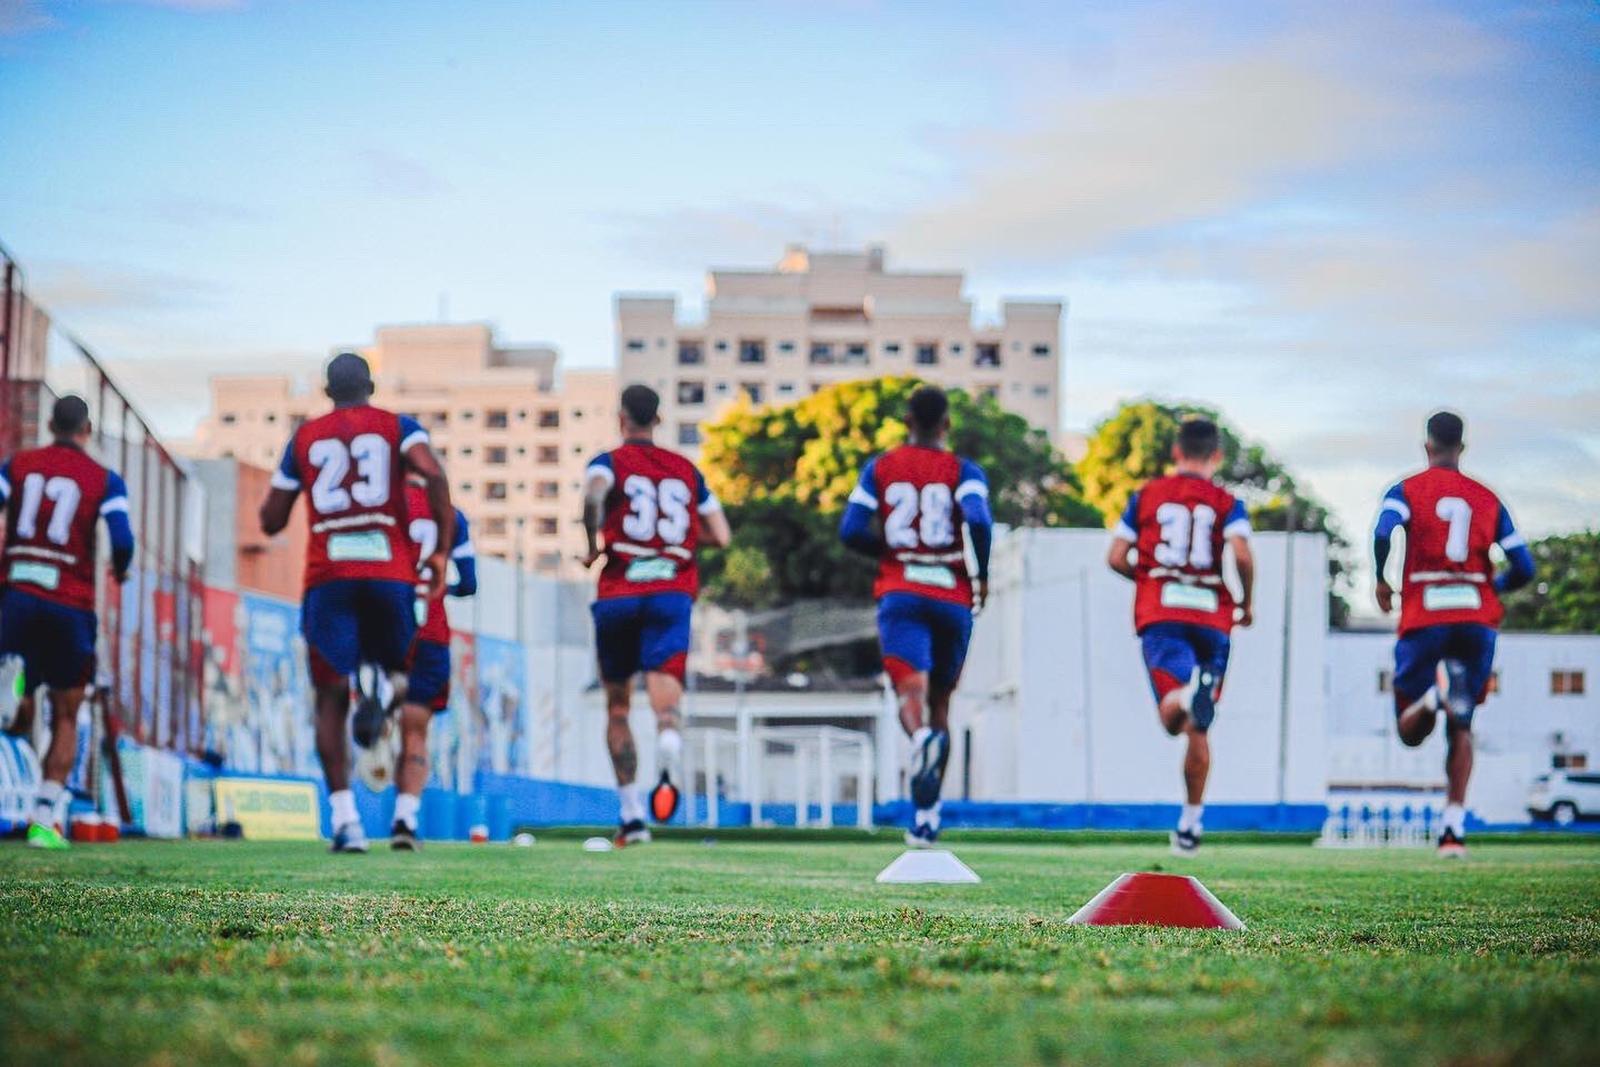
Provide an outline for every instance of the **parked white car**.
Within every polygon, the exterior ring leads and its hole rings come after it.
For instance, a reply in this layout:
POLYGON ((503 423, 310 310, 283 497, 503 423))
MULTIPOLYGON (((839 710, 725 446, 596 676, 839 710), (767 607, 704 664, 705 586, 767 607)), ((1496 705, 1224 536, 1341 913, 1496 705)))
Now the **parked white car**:
POLYGON ((1538 776, 1534 781, 1528 797, 1528 810, 1535 820, 1552 821, 1561 826, 1568 826, 1583 818, 1600 818, 1600 772, 1557 770, 1538 776))

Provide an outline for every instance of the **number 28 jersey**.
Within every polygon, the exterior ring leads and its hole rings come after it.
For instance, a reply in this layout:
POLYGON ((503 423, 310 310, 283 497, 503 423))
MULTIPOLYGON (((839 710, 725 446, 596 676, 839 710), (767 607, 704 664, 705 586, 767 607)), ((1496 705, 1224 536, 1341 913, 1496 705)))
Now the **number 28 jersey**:
POLYGON ((973 602, 972 584, 966 560, 962 501, 975 497, 988 499, 987 476, 976 463, 949 451, 908 444, 891 449, 868 462, 849 501, 876 510, 882 526, 884 549, 873 590, 877 599, 891 593, 908 593, 970 607, 973 602))
POLYGON ((1493 580, 1495 568, 1488 552, 1495 543, 1508 550, 1525 543, 1513 524, 1508 511, 1492 490, 1457 470, 1431 467, 1396 484, 1386 494, 1382 509, 1395 513, 1407 532, 1401 599, 1400 633, 1432 625, 1472 623, 1498 627, 1504 613, 1493 580))
POLYGON ((1135 544, 1138 552, 1135 579, 1135 629, 1139 631, 1160 621, 1203 625, 1228 633, 1233 628, 1235 601, 1222 576, 1223 545, 1228 537, 1249 536, 1250 523, 1242 503, 1216 482, 1194 475, 1176 474, 1155 478, 1132 496, 1114 535, 1135 544))
POLYGON ((306 590, 335 580, 389 580, 412 583, 416 580, 414 548, 409 537, 403 453, 429 438, 414 419, 368 405, 339 408, 301 425, 295 432, 272 479, 273 488, 305 492, 308 509, 309 533, 304 583, 306 590))
POLYGON ((602 599, 670 592, 698 595, 699 579, 696 557, 700 516, 720 511, 720 503, 708 488, 700 471, 687 458, 649 442, 629 442, 590 461, 586 476, 603 478, 609 485, 601 533, 607 557, 598 582, 597 598, 602 599))

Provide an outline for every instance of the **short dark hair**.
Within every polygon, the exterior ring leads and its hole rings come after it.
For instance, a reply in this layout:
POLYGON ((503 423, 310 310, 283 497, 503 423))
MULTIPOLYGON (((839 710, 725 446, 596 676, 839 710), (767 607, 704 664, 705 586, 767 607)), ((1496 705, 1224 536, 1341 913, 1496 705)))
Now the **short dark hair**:
POLYGON ((948 413, 949 407, 948 397, 942 388, 932 385, 924 385, 917 388, 910 396, 907 406, 907 421, 912 427, 925 433, 933 433, 940 429, 948 413))
POLYGON ((90 412, 87 404, 80 396, 69 394, 61 397, 54 402, 51 412, 49 427, 53 433, 63 436, 72 436, 82 432, 88 427, 90 420, 90 412))
POLYGON ((371 373, 370 366, 364 358, 355 352, 346 351, 336 354, 328 365, 326 371, 326 389, 328 396, 336 402, 346 402, 368 399, 375 389, 371 373))
POLYGON ((1426 426, 1428 440, 1434 445, 1444 448, 1454 448, 1462 445, 1464 434, 1464 420, 1456 413, 1446 410, 1436 411, 1427 421, 1426 426))
POLYGON ((656 391, 643 384, 633 384, 626 387, 621 394, 621 409, 632 424, 641 428, 647 428, 656 424, 660 403, 660 396, 656 391))
POLYGON ((1212 419, 1197 415, 1183 417, 1179 425, 1176 441, 1180 454, 1186 458, 1198 460, 1208 458, 1218 451, 1220 440, 1218 425, 1212 419))

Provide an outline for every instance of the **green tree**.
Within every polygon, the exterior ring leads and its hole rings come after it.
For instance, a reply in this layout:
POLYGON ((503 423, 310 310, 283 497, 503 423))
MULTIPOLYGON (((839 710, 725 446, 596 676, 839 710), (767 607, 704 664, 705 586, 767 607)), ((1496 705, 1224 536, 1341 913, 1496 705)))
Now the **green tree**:
POLYGON ((1105 515, 1108 525, 1114 523, 1139 485, 1170 470, 1172 446, 1180 420, 1187 415, 1202 415, 1218 423, 1223 459, 1217 478, 1245 503, 1256 530, 1318 532, 1328 535, 1331 548, 1329 562, 1330 621, 1337 627, 1348 618, 1349 566, 1347 557, 1349 546, 1325 504, 1301 488, 1287 468, 1261 445, 1244 439, 1216 410, 1205 406, 1146 399, 1126 403, 1096 427, 1077 469, 1082 480, 1085 498, 1105 515))
MULTIPOLYGON (((709 592, 728 603, 746 605, 820 596, 866 597, 874 570, 872 562, 845 549, 837 539, 837 523, 861 469, 871 457, 906 440, 903 412, 910 394, 921 382, 911 377, 888 377, 832 385, 795 404, 757 408, 741 403, 705 429, 702 457, 708 480, 728 511, 736 533, 729 551, 707 553, 704 570, 709 592), (757 557, 766 563, 766 580, 755 579, 757 557)), ((1014 525, 1102 526, 1103 516, 1083 501, 1074 471, 1043 433, 990 398, 975 398, 962 390, 951 390, 951 448, 983 465, 991 481, 991 506, 997 521, 1014 525)))
POLYGON ((1589 530, 1580 532, 1543 538, 1530 546, 1537 570, 1535 580, 1529 586, 1505 596, 1505 629, 1577 634, 1600 634, 1600 531, 1589 530))

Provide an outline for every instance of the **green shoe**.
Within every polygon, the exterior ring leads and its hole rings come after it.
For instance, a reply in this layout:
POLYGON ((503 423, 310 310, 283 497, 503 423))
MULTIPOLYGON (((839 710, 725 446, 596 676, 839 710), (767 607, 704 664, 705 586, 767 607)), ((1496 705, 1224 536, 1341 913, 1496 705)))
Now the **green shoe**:
POLYGON ((28 828, 26 845, 31 848, 58 850, 64 850, 70 848, 70 842, 54 827, 32 822, 28 828))

